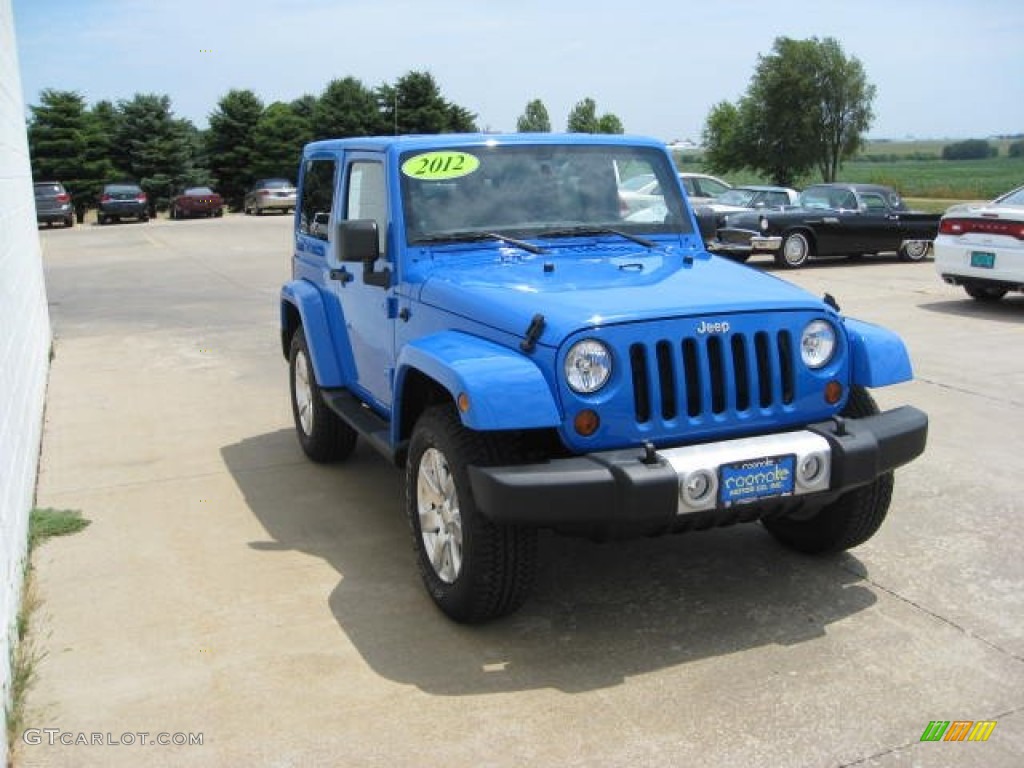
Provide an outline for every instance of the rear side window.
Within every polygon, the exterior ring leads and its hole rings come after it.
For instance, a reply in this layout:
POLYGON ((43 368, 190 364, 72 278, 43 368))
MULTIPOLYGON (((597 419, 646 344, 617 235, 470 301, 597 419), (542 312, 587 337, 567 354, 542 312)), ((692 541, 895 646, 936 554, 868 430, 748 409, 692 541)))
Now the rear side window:
POLYGON ((303 184, 300 220, 300 232, 326 241, 328 236, 330 217, 334 202, 334 184, 336 164, 333 159, 313 159, 306 162, 303 184))
POLYGON ((61 185, 57 184, 34 184, 35 197, 49 197, 58 195, 63 192, 61 185))

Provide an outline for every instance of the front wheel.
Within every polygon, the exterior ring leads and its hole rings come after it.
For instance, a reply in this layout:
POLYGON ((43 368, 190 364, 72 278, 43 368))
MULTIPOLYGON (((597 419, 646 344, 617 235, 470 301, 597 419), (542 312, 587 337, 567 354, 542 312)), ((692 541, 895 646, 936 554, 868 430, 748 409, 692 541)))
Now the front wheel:
POLYGON ((801 232, 794 232, 787 235, 784 240, 780 251, 775 256, 775 263, 783 268, 794 269, 804 266, 812 255, 812 248, 811 243, 807 235, 801 232))
POLYGON ((406 468, 406 509, 420 573, 427 591, 440 609, 453 620, 465 623, 479 623, 509 614, 519 608, 529 594, 536 568, 537 533, 534 529, 491 523, 476 506, 469 481, 468 466, 499 462, 506 453, 491 437, 463 427, 453 407, 446 405, 429 408, 418 421, 412 436, 406 468))
POLYGON ((357 433, 335 413, 325 403, 316 379, 303 329, 299 328, 292 336, 289 359, 291 404, 297 436, 303 450, 309 458, 318 463, 326 463, 343 460, 351 454, 357 442, 357 433))
MULTIPOLYGON (((891 471, 881 475, 869 484, 849 491, 808 519, 779 518, 762 521, 765 528, 781 543, 795 550, 809 554, 825 554, 843 551, 864 543, 879 529, 887 514, 894 486, 894 477, 891 471)), ((854 387, 842 415, 851 418, 860 418, 877 413, 879 409, 870 394, 864 388, 854 387)))

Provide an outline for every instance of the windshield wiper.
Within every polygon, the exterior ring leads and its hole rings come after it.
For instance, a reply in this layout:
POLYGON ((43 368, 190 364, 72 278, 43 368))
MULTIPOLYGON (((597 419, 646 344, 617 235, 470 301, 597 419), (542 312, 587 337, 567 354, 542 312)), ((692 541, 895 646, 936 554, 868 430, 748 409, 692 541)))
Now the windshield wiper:
POLYGON ((507 236, 499 233, 489 232, 454 232, 452 233, 440 233, 421 237, 416 240, 417 243, 469 242, 488 240, 494 240, 505 243, 534 254, 544 254, 545 249, 532 243, 507 236))
POLYGON ((643 237, 613 228, 593 225, 581 225, 547 230, 538 235, 545 238, 609 234, 618 236, 648 248, 656 248, 656 243, 643 237))

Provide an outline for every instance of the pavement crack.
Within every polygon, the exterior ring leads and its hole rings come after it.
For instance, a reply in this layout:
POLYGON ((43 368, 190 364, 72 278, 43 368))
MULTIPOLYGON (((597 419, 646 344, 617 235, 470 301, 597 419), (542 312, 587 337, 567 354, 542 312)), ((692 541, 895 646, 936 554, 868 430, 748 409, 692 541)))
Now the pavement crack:
POLYGON ((1020 408, 1024 407, 1024 403, 1016 400, 997 397, 983 392, 979 392, 968 388, 936 381, 925 377, 915 376, 915 381, 925 383, 941 389, 947 390, 958 393, 965 394, 1002 405, 1008 405, 1020 408))
POLYGON ((1024 663, 1024 657, 1007 649, 948 618, 897 592, 885 586, 871 578, 863 571, 840 563, 840 568, 861 578, 873 587, 927 615, 955 629, 967 637, 979 641, 998 653, 1018 662, 1024 663))
MULTIPOLYGON (((920 739, 916 741, 911 741, 873 753, 857 759, 853 761, 839 764, 836 768, 850 768, 893 754, 906 751, 918 744, 922 743, 920 739)), ((1024 708, 1020 707, 1016 707, 983 719, 998 721, 1019 714, 1024 708)))

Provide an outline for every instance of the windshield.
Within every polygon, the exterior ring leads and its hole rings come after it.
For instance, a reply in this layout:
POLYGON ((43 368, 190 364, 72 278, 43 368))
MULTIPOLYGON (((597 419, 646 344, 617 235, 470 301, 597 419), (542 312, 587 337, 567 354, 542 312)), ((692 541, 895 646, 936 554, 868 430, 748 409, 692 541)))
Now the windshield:
POLYGON ((858 206, 855 195, 851 190, 839 187, 819 186, 821 187, 811 187, 803 191, 800 195, 799 199, 801 207, 810 208, 840 210, 856 210, 858 206))
POLYGON ((214 195, 213 191, 208 187, 193 187, 185 190, 184 193, 187 196, 214 195))
POLYGON ((731 205, 743 207, 749 207, 756 193, 752 190, 734 188, 723 193, 716 199, 715 203, 726 205, 731 205))
POLYGON ((646 234, 690 232, 690 226, 671 164, 665 154, 653 148, 591 145, 525 145, 515 144, 404 153, 400 163, 407 240, 412 244, 436 242, 470 233, 498 233, 511 237, 541 236, 552 229, 570 234, 596 230, 646 234), (625 196, 621 181, 644 176, 661 189, 639 200, 625 196))

